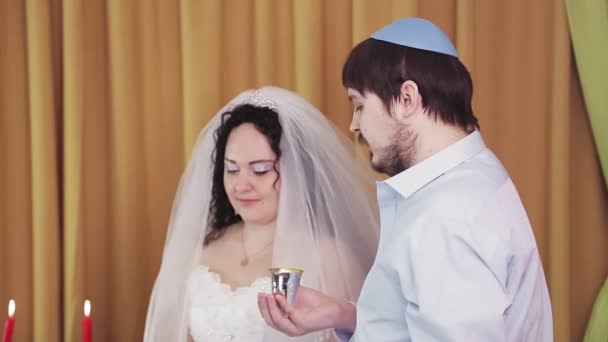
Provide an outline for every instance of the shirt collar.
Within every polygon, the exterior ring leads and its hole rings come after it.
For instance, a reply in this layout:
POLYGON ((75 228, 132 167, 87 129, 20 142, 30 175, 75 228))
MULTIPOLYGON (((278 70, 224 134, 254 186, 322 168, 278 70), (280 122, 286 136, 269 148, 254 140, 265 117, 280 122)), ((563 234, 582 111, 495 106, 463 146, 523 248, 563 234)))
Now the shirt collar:
POLYGON ((448 171, 486 149, 486 146, 479 132, 477 130, 460 140, 410 168, 388 179, 383 182, 399 193, 405 198, 407 198, 432 181, 448 171))

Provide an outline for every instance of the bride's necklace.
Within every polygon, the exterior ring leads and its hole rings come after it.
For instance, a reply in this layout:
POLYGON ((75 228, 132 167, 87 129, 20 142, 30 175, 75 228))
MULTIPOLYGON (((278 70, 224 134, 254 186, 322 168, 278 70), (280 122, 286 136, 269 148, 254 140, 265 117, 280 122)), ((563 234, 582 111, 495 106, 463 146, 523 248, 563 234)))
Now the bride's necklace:
POLYGON ((240 263, 241 267, 245 267, 248 266, 249 262, 253 259, 258 256, 263 252, 267 250, 267 248, 273 243, 273 239, 267 244, 259 250, 252 254, 249 254, 246 248, 245 239, 245 229, 243 226, 242 235, 242 241, 243 253, 244 255, 240 263))

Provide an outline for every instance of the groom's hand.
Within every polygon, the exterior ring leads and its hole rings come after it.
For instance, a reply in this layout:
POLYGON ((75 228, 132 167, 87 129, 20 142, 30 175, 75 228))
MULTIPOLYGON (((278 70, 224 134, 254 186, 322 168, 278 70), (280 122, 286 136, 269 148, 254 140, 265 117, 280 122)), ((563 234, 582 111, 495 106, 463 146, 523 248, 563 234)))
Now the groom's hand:
POLYGON ((300 287, 297 292, 294 305, 290 306, 283 296, 262 293, 258 294, 258 307, 266 323, 275 329, 280 331, 289 336, 300 336, 315 331, 331 328, 338 328, 349 331, 353 331, 355 324, 355 311, 353 306, 349 304, 340 302, 315 290, 304 287, 300 287))

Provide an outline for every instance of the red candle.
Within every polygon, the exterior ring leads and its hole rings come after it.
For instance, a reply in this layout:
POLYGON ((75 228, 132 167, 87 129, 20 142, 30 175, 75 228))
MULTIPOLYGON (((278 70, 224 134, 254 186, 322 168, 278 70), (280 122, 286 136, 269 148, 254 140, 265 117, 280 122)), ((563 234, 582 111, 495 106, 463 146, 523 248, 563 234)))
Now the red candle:
POLYGON ((91 306, 90 301, 86 300, 84 304, 84 316, 82 322, 82 342, 91 342, 92 340, 92 320, 90 316, 91 306))
POLYGON ((2 342, 11 342, 15 323, 14 312, 15 314, 15 301, 11 299, 9 302, 8 311, 8 316, 5 322, 3 335, 2 340, 2 342))

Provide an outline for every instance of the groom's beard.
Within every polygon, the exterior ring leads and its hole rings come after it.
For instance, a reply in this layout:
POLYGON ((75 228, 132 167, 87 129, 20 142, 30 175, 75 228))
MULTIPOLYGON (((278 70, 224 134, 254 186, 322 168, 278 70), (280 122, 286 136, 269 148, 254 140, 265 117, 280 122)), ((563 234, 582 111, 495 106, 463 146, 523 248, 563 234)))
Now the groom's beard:
MULTIPOLYGON (((412 166, 416 150, 415 146, 417 137, 413 132, 406 129, 401 129, 392 136, 392 143, 381 151, 379 157, 381 158, 377 161, 372 160, 372 154, 370 151, 370 158, 372 167, 375 171, 392 176, 396 175, 412 166)), ((369 147, 364 137, 360 134, 358 138, 359 143, 369 147)))

